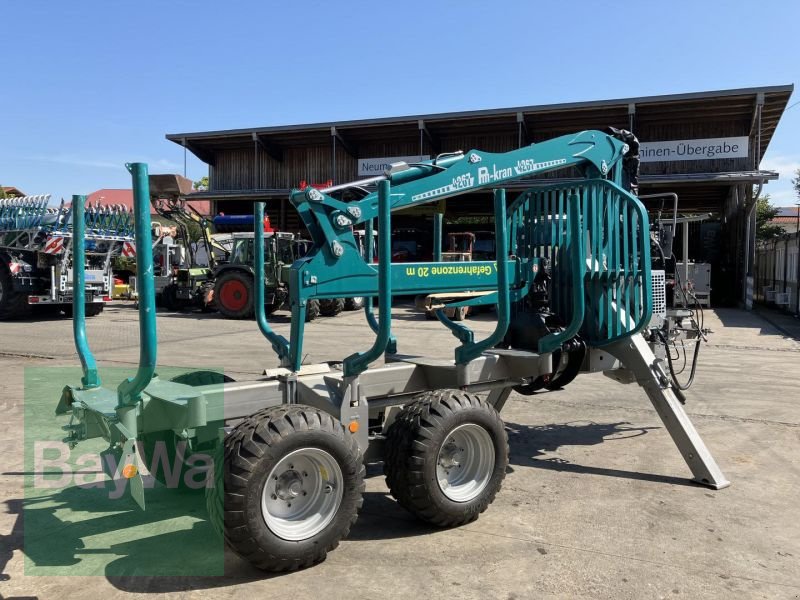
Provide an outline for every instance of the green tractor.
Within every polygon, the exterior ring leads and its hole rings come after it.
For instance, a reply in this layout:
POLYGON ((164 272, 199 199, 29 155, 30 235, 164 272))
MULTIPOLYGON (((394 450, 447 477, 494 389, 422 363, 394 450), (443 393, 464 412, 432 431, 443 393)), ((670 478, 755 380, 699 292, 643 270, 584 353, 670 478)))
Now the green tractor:
MULTIPOLYGON (((229 262, 218 265, 214 273, 214 300, 220 314, 229 319, 248 319, 254 316, 254 271, 253 267, 254 247, 254 232, 240 232, 233 234, 233 242, 229 262)), ((281 280, 280 274, 283 267, 291 265, 297 256, 297 247, 295 236, 288 232, 264 232, 264 251, 265 313, 271 314, 278 310, 288 297, 288 287, 281 280)), ((319 301, 313 301, 309 303, 306 321, 314 320, 320 313, 319 301)))
MULTIPOLYGON (((213 296, 217 309, 224 317, 232 319, 248 319, 254 316, 254 275, 253 266, 254 236, 253 232, 233 233, 233 242, 229 261, 216 267, 214 274, 214 289, 213 296)), ((284 304, 289 294, 288 284, 283 281, 281 275, 282 270, 289 267, 296 259, 304 257, 311 244, 308 240, 298 239, 291 233, 268 231, 264 233, 265 295, 265 314, 272 314, 284 304)), ((314 299, 309 301, 305 318, 306 323, 321 315, 328 317, 336 316, 344 310, 358 310, 364 306, 364 298, 350 298, 314 299)))

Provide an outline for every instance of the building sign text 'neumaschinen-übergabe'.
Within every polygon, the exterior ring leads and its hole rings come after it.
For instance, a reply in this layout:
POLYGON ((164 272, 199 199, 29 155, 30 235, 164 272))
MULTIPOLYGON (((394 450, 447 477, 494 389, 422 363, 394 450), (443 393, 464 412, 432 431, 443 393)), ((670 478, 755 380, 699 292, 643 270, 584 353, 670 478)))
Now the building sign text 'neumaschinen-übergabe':
POLYGON ((429 155, 418 155, 414 156, 402 156, 390 157, 368 158, 358 158, 358 177, 366 177, 378 175, 382 175, 389 167, 392 163, 403 162, 410 164, 430 159, 429 155))
POLYGON ((748 137, 743 136, 739 137, 713 138, 704 139, 640 142, 640 162, 685 161, 738 158, 746 158, 748 154, 748 137))

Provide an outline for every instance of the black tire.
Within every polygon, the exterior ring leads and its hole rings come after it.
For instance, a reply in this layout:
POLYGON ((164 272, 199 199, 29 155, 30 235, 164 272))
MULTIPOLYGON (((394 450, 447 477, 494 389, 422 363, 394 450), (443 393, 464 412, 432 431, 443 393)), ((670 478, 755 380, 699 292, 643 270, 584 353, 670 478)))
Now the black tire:
POLYGON ((585 343, 582 340, 576 339, 571 342, 573 347, 567 351, 567 362, 565 366, 555 374, 545 386, 549 390, 553 391, 564 387, 573 381, 579 374, 587 351, 585 343))
POLYGON ((346 298, 344 302, 344 309, 347 311, 354 311, 362 309, 364 307, 365 301, 364 297, 355 297, 351 298, 346 298))
POLYGON ((335 317, 343 311, 345 306, 345 302, 343 298, 336 298, 334 299, 325 299, 319 300, 320 313, 324 316, 329 317, 335 317))
POLYGON ((307 305, 305 321, 310 322, 314 320, 319 317, 320 313, 320 304, 319 300, 313 299, 307 302, 307 305))
POLYGON ((158 482, 173 489, 189 489, 196 490, 203 489, 200 485, 190 487, 186 485, 185 476, 189 468, 185 460, 191 452, 187 441, 182 440, 171 430, 162 430, 142 434, 140 438, 142 457, 146 467, 158 482))
POLYGON ((4 320, 18 318, 26 316, 32 312, 31 307, 28 303, 26 294, 14 291, 12 281, 11 275, 6 266, 0 264, 0 320, 4 320))
POLYGON ((225 439, 223 462, 215 467, 216 485, 208 490, 206 496, 210 518, 223 516, 221 528, 218 520, 214 528, 224 530, 225 540, 234 552, 258 568, 266 571, 277 572, 293 571, 319 563, 347 536, 363 502, 365 468, 355 439, 340 422, 325 412, 304 405, 282 405, 261 410, 238 425, 225 439), (323 451, 333 458, 342 471, 342 498, 330 521, 309 538, 289 540, 274 533, 267 524, 261 506, 264 487, 273 468, 292 452, 309 449, 323 451))
POLYGON ((217 371, 207 370, 200 370, 196 371, 189 371, 176 376, 170 379, 171 382, 179 383, 195 387, 232 382, 236 381, 229 376, 217 371))
MULTIPOLYGON (((171 482, 162 460, 155 464, 156 450, 166 456, 170 469, 175 469, 176 459, 180 451, 181 456, 187 458, 193 451, 186 442, 181 440, 171 429, 142 434, 141 438, 143 457, 145 465, 157 481, 165 485, 188 491, 198 491, 205 488, 203 481, 195 480, 192 486, 186 486, 185 475, 192 465, 187 465, 185 460, 181 460, 179 475, 171 482), (160 444, 164 449, 158 450, 160 444)), ((220 372, 208 370, 200 370, 183 373, 170 379, 173 382, 195 387, 233 382, 234 379, 220 372)), ((198 448, 194 452, 205 452, 213 456, 213 448, 198 448)))
POLYGON ((456 390, 444 390, 428 394, 403 408, 387 433, 384 471, 389 489, 400 505, 425 522, 442 527, 453 527, 474 521, 493 501, 502 484, 508 463, 508 442, 503 423, 495 409, 478 396, 456 390), (440 452, 454 431, 464 425, 476 425, 487 433, 494 451, 494 460, 488 480, 477 492, 476 496, 464 501, 455 501, 443 493, 437 478, 437 467, 441 458, 440 452))
POLYGON ((104 303, 91 303, 86 305, 85 309, 85 313, 86 317, 93 317, 97 316, 103 312, 104 308, 104 303))
POLYGON ((568 350, 556 349, 553 354, 554 373, 540 376, 526 384, 514 386, 513 390, 523 395, 531 395, 543 389, 551 391, 561 389, 573 381, 580 372, 586 353, 586 345, 578 337, 567 343, 568 350), (562 359, 566 362, 562 365, 562 359))
POLYGON ((218 277, 215 284, 214 297, 219 313, 229 319, 245 319, 253 317, 253 298, 254 294, 253 283, 253 278, 250 274, 240 271, 228 271, 218 277))
POLYGON ((281 306, 281 304, 279 303, 273 303, 271 304, 265 304, 265 314, 267 315, 271 315, 275 313, 281 306))

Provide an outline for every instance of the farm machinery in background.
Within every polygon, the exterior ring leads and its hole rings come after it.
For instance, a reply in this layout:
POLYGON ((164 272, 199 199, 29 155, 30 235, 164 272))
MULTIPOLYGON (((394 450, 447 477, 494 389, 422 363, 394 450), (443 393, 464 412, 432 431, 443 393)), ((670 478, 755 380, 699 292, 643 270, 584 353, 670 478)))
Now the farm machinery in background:
MULTIPOLYGON (((143 277, 140 293, 140 359, 137 373, 114 389, 103 387, 86 339, 82 297, 75 297, 75 341, 84 371, 81 382, 64 388, 55 413, 73 417, 65 441, 73 445, 90 438, 105 438, 116 465, 113 477, 128 481, 132 497, 144 508, 145 486, 140 467, 151 467, 160 478, 149 440, 158 439, 179 462, 180 486, 192 487, 200 464, 210 521, 232 550, 262 570, 289 571, 317 564, 348 534, 363 503, 365 464, 382 462, 389 491, 403 508, 430 525, 452 527, 472 522, 494 501, 506 474, 509 458, 508 438, 500 414, 513 390, 535 385, 541 376, 558 375, 562 362, 582 372, 602 372, 618 381, 638 384, 647 395, 697 483, 717 490, 730 485, 680 404, 677 388, 643 335, 650 328, 654 302, 648 213, 634 193, 639 162, 634 137, 615 131, 581 131, 500 154, 474 150, 413 164, 394 163, 383 175, 325 189, 292 190, 290 200, 311 235, 312 250, 283 270, 292 314, 289 338, 274 332, 265 314, 263 202, 254 205, 253 270, 254 310, 258 327, 276 356, 277 367, 242 383, 222 374, 196 370, 168 383, 156 377, 157 334, 152 277, 143 277), (391 212, 488 188, 493 188, 497 258, 489 261, 392 263, 391 212), (303 347, 309 301, 365 296, 364 317, 375 338, 364 349, 335 362, 330 354, 308 363, 303 347), (467 289, 472 296, 437 307, 435 316, 459 342, 450 358, 401 354, 393 326, 392 295, 461 293, 467 289), (496 305, 496 324, 486 338, 446 316, 446 308, 496 305), (535 179, 540 173, 575 167, 583 177, 551 184, 535 179), (353 231, 363 225, 368 241, 378 221, 378 262, 369 243, 363 257, 353 231), (349 203, 331 196, 337 190, 373 184, 378 188, 349 203), (526 187, 507 202, 505 183, 522 180, 526 187)), ((138 162, 128 166, 134 181, 139 273, 152 273, 147 166, 138 162)))
MULTIPOLYGON (((0 320, 27 316, 35 310, 71 315, 73 296, 73 206, 62 201, 58 206, 49 206, 50 195, 39 195, 0 200, 0 320)), ((113 285, 112 258, 120 253, 134 256, 134 228, 131 213, 123 206, 103 206, 95 205, 82 212, 85 230, 84 240, 85 298, 87 317, 99 314, 110 299, 113 285)))
MULTIPOLYGON (((254 314, 254 294, 255 276, 253 269, 254 232, 232 233, 232 250, 228 260, 218 265, 214 271, 214 297, 217 310, 225 317, 233 319, 252 318, 254 314)), ((265 288, 264 297, 266 314, 272 314, 283 306, 289 296, 289 287, 282 277, 282 272, 296 260, 305 256, 311 246, 311 242, 297 237, 291 233, 273 231, 267 224, 263 233, 264 243, 264 278, 265 288)), ((363 306, 363 298, 333 298, 309 301, 305 318, 308 323, 321 315, 329 317, 335 316, 344 310, 357 310, 363 306)))
POLYGON ((186 197, 192 190, 192 181, 179 175, 150 175, 151 204, 158 215, 175 224, 176 235, 162 235, 154 247, 158 252, 156 267, 160 272, 156 287, 159 303, 168 310, 177 310, 197 308, 209 310, 213 307, 214 279, 218 263, 226 261, 229 249, 217 241, 212 234, 210 221, 187 202, 186 197), (193 232, 199 232, 199 239, 195 242, 193 232))

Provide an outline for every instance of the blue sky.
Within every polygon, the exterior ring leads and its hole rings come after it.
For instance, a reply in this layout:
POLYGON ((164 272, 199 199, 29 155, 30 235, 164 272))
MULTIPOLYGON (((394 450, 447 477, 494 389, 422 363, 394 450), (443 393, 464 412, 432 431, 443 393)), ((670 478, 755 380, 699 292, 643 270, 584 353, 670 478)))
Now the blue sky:
MULTIPOLYGON (((163 139, 167 133, 614 98, 800 82, 800 49, 797 44, 800 1, 771 2, 528 2, 479 1, 373 2, 162 1, 113 2, 105 1, 3 0, 0 15, 5 33, 0 63, 4 92, 0 94, 0 183, 19 187, 28 193, 51 193, 58 197, 108 187, 130 187, 125 161, 149 161, 152 172, 183 171, 183 149, 163 139)), ((783 179, 764 188, 779 205, 794 203, 790 173, 800 166, 800 104, 786 112, 761 167, 780 170, 783 179)), ((204 164, 190 156, 188 176, 198 178, 207 172, 204 164)), ((789 104, 800 101, 798 90, 789 104)))

